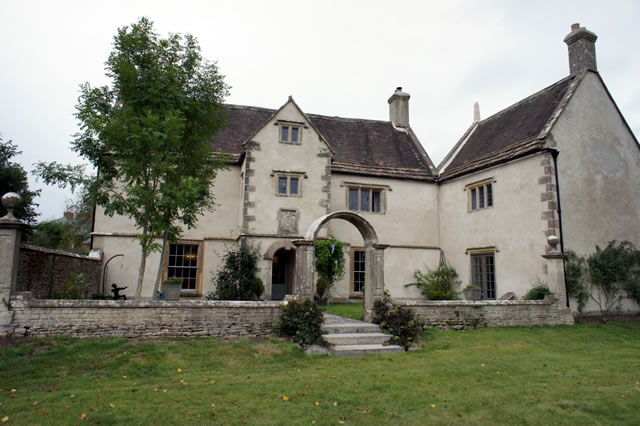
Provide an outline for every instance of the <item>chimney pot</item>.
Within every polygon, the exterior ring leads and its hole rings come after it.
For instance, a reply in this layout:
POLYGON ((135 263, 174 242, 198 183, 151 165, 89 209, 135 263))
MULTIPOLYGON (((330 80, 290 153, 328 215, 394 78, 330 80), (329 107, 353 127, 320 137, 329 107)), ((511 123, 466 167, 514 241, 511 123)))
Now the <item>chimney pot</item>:
POLYGON ((579 29, 580 28, 580 24, 579 23, 575 23, 571 25, 571 30, 574 31, 579 29))

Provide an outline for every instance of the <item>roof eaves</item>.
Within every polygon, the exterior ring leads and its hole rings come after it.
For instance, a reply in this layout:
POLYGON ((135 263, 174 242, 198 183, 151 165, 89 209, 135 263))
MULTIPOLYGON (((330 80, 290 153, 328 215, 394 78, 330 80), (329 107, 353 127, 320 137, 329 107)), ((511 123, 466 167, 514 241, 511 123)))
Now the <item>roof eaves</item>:
POLYGON ((336 172, 361 175, 376 176, 393 177, 405 179, 422 180, 433 182, 435 182, 435 178, 428 169, 417 169, 411 168, 389 167, 365 166, 358 164, 342 162, 332 162, 331 167, 332 173, 336 172))
POLYGON ((500 164, 505 163, 544 149, 545 140, 538 137, 534 137, 511 145, 500 151, 491 153, 475 160, 447 171, 439 176, 438 182, 442 182, 500 164))

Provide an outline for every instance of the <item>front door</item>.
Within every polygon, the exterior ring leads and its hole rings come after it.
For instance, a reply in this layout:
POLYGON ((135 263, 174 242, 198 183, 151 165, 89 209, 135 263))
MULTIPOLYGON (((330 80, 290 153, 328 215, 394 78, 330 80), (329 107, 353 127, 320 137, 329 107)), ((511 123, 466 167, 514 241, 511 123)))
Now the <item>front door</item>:
POLYGON ((272 289, 271 296, 272 300, 283 300, 286 294, 291 294, 293 289, 292 287, 295 265, 295 250, 290 250, 280 249, 274 255, 272 267, 272 289))

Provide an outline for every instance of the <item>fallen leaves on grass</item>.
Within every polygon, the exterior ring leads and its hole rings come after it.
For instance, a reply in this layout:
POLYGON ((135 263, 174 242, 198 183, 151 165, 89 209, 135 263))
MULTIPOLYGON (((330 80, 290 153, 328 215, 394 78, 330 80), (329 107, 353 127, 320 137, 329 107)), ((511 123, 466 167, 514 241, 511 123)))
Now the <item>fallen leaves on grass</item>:
POLYGON ((110 407, 112 408, 116 408, 115 404, 114 403, 110 403, 110 407))
POLYGON ((289 397, 285 395, 282 395, 282 400, 286 402, 287 401, 289 401, 289 397))
POLYGON ((6 423, 7 422, 9 421, 9 417, 7 416, 6 416, 2 418, 2 422, 6 423))

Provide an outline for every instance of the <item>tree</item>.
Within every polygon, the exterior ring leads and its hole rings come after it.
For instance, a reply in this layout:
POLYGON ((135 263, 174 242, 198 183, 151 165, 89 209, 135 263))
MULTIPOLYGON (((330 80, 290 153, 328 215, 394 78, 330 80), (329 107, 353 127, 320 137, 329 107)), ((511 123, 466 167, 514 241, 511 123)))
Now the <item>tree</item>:
MULTIPOLYGON (((30 191, 28 185, 27 174, 22 166, 9 160, 22 153, 17 150, 17 146, 10 141, 4 142, 0 134, 0 197, 9 192, 16 192, 22 197, 22 204, 14 213, 17 218, 30 225, 35 225, 37 214, 34 208, 38 206, 34 201, 34 197, 38 196, 41 191, 30 191)), ((0 217, 4 217, 7 213, 6 209, 0 203, 0 217)))
MULTIPOLYGON (((320 277, 325 279, 327 283, 326 288, 327 294, 336 282, 343 277, 345 264, 344 253, 346 247, 344 243, 338 240, 332 235, 329 240, 317 240, 315 244, 315 252, 316 260, 315 267, 320 277)), ((319 296, 321 299, 324 295, 320 294, 319 296)))
MULTIPOLYGON (((147 256, 154 251, 164 252, 168 241, 175 241, 181 235, 181 226, 194 227, 201 213, 213 208, 212 183, 224 159, 214 156, 211 145, 214 135, 224 124, 223 101, 229 90, 216 66, 202 58, 197 40, 191 35, 170 34, 165 40, 154 31, 152 21, 142 17, 137 23, 120 28, 114 38, 114 47, 106 63, 106 73, 113 85, 93 88, 87 83, 82 85, 76 114, 81 129, 72 143, 73 149, 99 171, 88 187, 91 199, 109 215, 119 214, 130 217, 138 228, 141 251, 136 297, 140 298, 147 256), (155 241, 162 238, 161 246, 155 241)), ((52 165, 40 164, 40 175, 46 182, 68 184, 81 182, 76 170, 63 170, 74 166, 46 167, 52 165)), ((162 262, 160 262, 154 291, 158 289, 162 273, 162 262)))
POLYGON ((207 295, 207 298, 211 300, 251 300, 259 297, 264 290, 264 286, 261 280, 257 276, 259 271, 258 262, 258 250, 254 247, 243 241, 237 249, 228 251, 223 258, 223 266, 217 273, 213 281, 215 285, 215 290, 207 295))

